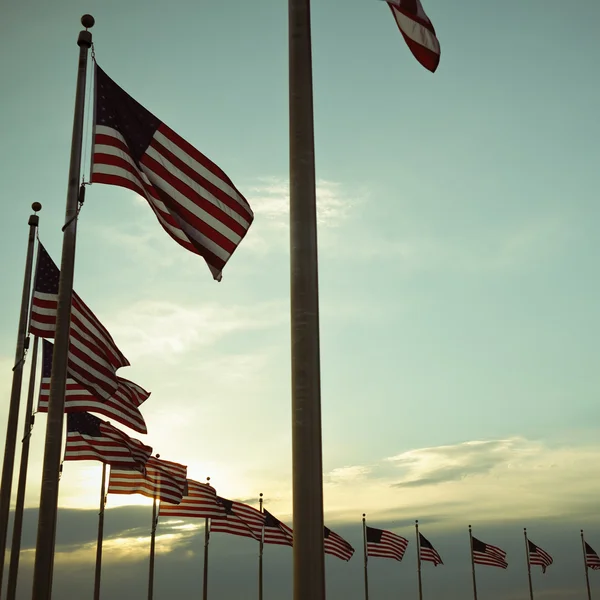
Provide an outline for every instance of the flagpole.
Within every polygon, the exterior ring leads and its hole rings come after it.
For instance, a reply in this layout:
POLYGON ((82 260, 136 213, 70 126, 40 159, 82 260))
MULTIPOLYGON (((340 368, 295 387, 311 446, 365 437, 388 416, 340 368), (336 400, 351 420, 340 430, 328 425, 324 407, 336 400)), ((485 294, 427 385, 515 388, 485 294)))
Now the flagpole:
POLYGON ((85 31, 80 31, 77 43, 79 47, 79 56, 68 184, 57 309, 55 339, 47 420, 36 549, 33 579, 33 589, 32 600, 50 600, 51 590, 59 485, 59 470, 61 458, 68 354, 72 291, 73 285, 78 207, 84 120, 86 77, 88 51, 92 42, 92 34, 87 30, 95 24, 92 15, 85 15, 80 19, 85 31))
MULTIPOLYGON (((210 529, 210 523, 209 518, 205 518, 204 545, 203 575, 203 600, 208 600, 208 553, 209 549, 210 529)), ((207 477, 207 483, 211 482, 210 481, 210 477, 207 477)))
POLYGON ((290 137, 290 265, 292 409, 292 447, 294 556, 294 600, 324 600, 325 594, 322 445, 320 374, 318 276, 313 96, 310 13, 310 0, 288 0, 289 30, 289 115, 290 137))
POLYGON ((94 600, 100 600, 101 569, 103 544, 103 531, 105 510, 106 498, 106 493, 105 489, 106 483, 106 479, 107 465, 103 462, 102 467, 101 487, 98 525, 97 546, 95 571, 94 596, 94 600))
POLYGON ((151 538, 150 548, 149 567, 148 594, 148 600, 153 600, 154 569, 155 555, 155 538, 157 523, 157 509, 156 496, 154 496, 153 501, 152 521, 151 538))
POLYGON ((584 563, 585 576, 586 580, 587 592, 588 600, 591 600, 591 591, 589 579, 589 572, 587 564, 587 557, 584 536, 584 532, 582 528, 581 533, 582 547, 584 563))
MULTIPOLYGON (((259 568, 258 581, 259 591, 258 596, 259 600, 263 600, 263 560, 264 538, 264 521, 259 546, 259 568)), ((263 495, 261 492, 259 495, 259 509, 262 514, 263 511, 263 495)))
POLYGON ((28 221, 29 229, 22 294, 18 326, 15 357, 7 423, 7 430, 0 488, 0 589, 2 589, 3 570, 4 566, 11 495, 17 437, 19 411, 25 356, 28 345, 27 330, 29 310, 35 235, 40 220, 36 213, 43 208, 39 202, 33 202, 32 207, 34 214, 30 216, 28 221))
POLYGON ((421 566, 420 538, 419 536, 418 519, 415 523, 416 533, 417 560, 418 578, 418 584, 419 600, 423 599, 422 589, 421 566))
POLYGON ((533 591, 531 575, 531 566, 530 562, 529 549, 527 533, 526 528, 524 528, 525 545, 526 551, 527 565, 528 577, 530 600, 534 600, 534 596, 533 591))
POLYGON ((474 599, 477 600, 477 592, 476 579, 475 566, 473 550, 473 542, 472 529, 470 524, 469 529, 470 547, 471 553, 472 575, 474 599))
POLYGON ((364 562, 364 574, 365 596, 365 600, 369 600, 368 575, 368 557, 367 548, 366 525, 366 514, 363 513, 362 521, 363 529, 363 540, 364 562))
POLYGON ((16 594, 20 554, 22 529, 25 495, 31 432, 33 425, 33 404, 35 392, 36 373, 39 338, 34 336, 28 392, 25 411, 25 419, 20 460, 20 465, 12 536, 7 591, 7 600, 15 600, 16 594))

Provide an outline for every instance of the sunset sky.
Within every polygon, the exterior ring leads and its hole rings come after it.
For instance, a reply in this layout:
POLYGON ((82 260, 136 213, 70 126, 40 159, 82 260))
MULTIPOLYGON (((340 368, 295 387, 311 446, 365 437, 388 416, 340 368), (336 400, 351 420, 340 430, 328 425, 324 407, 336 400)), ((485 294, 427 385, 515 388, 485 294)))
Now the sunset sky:
MULTIPOLYGON (((522 530, 556 559, 544 577, 535 569, 536 600, 577 600, 585 594, 579 530, 585 527, 589 543, 600 552, 600 371, 598 364, 600 286, 598 276, 600 85, 598 81, 600 4, 597 0, 502 2, 422 0, 438 32, 443 56, 433 76, 412 58, 384 2, 373 0, 314 2, 312 11, 318 189, 325 522, 358 549, 349 564, 327 556, 328 599, 362 599, 361 515, 411 540, 404 562, 371 561, 372 600, 384 600, 391 589, 415 598, 414 519, 418 519, 447 564, 424 567, 425 598, 464 599, 471 594, 467 525, 471 523, 478 538, 507 550, 509 570, 478 567, 482 599, 526 600, 528 594, 522 530)), ((24 0, 3 5, 0 23, 0 158, 2 165, 2 308, 0 315, 0 436, 4 436, 31 202, 41 201, 40 238, 56 263, 60 261, 81 13, 90 12, 97 19, 93 32, 97 62, 126 91, 225 170, 253 207, 256 220, 216 284, 203 260, 184 251, 164 233, 144 199, 124 189, 95 184, 88 190, 78 227, 75 289, 109 330, 132 366, 118 372, 153 393, 142 408, 150 433, 140 437, 165 459, 187 464, 189 478, 212 481, 220 495, 255 503, 261 491, 270 511, 291 525, 291 456, 288 195, 287 3, 274 0, 215 2, 24 0)), ((91 463, 66 463, 61 482, 54 600, 91 597, 101 466, 91 463)), ((108 497, 104 594, 116 600, 146 599, 150 506, 142 497, 108 497)), ((202 538, 198 523, 160 525, 155 598, 196 593, 201 583, 202 538)), ((256 599, 256 550, 251 541, 216 534, 211 543, 211 589, 215 599, 256 599)), ((29 598, 45 423, 39 415, 33 432, 19 598, 29 598)), ((291 598, 291 548, 266 549, 265 599, 291 598)), ((590 572, 592 587, 600 595, 600 572, 590 572)), ((89 166, 91 138, 87 132, 85 157, 89 166)))

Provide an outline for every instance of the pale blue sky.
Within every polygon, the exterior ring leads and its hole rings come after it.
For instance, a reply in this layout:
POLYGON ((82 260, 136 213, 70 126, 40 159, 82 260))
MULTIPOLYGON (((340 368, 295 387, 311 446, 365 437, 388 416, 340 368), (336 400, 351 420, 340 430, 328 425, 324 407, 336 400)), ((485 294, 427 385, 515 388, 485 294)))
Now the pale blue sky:
MULTIPOLYGON (((594 523, 596 546, 600 546, 598 465, 600 404, 597 347, 600 333, 597 234, 600 139, 598 66, 600 5, 596 0, 497 2, 427 0, 424 6, 437 29, 443 51, 439 71, 433 75, 421 68, 408 51, 385 3, 374 0, 331 0, 313 5, 316 152, 319 183, 323 409, 327 520, 344 523, 366 511, 390 522, 436 515, 436 527, 449 528, 477 520, 498 526, 509 510, 514 519, 574 520, 568 543, 578 551, 578 520, 594 523)), ((0 34, 2 208, 2 306, 0 317, 0 363, 5 394, 8 398, 30 202, 42 201, 40 237, 57 262, 60 255, 77 58, 78 18, 86 10, 97 18, 93 33, 99 65, 136 99, 224 168, 257 212, 254 225, 216 284, 202 260, 186 253, 163 233, 147 206, 128 191, 94 184, 80 216, 75 288, 111 331, 133 366, 121 372, 153 392, 143 409, 149 428, 148 442, 167 459, 188 463, 191 477, 211 476, 222 494, 247 498, 264 492, 282 517, 290 514, 289 272, 287 223, 288 128, 287 115, 287 3, 270 0, 251 2, 45 2, 27 0, 3 4, 0 34)), ((98 465, 66 465, 60 496, 63 506, 93 508, 97 502, 98 465)), ((40 416, 34 437, 28 504, 36 507, 45 418, 40 416)), ((5 428, 6 408, 0 410, 0 429, 5 428)), ((547 535, 560 540, 564 528, 547 535)), ((533 539, 543 547, 543 531, 533 539)))

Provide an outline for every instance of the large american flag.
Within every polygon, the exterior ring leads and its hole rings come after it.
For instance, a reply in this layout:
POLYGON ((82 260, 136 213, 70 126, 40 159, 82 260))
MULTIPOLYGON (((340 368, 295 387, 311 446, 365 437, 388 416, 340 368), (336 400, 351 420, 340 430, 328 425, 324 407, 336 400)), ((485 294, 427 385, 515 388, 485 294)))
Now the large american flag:
MULTIPOLYGON (((136 384, 121 377, 117 377, 118 387, 114 396, 105 401, 99 400, 84 387, 71 378, 67 378, 65 398, 65 413, 88 412, 101 414, 142 434, 147 434, 147 428, 143 416, 138 408, 151 394, 136 384)), ((50 388, 53 348, 53 344, 43 339, 42 352, 42 373, 38 408, 38 412, 47 412, 50 388)))
POLYGON ((498 567, 506 569, 508 565, 506 561, 506 552, 495 546, 483 542, 472 536, 472 551, 474 563, 478 564, 498 567))
POLYGON ((348 562, 350 560, 354 552, 354 548, 345 540, 339 535, 328 528, 324 526, 324 550, 325 554, 329 554, 337 557, 348 562))
POLYGON ((387 0, 395 20, 409 48, 417 60, 429 71, 435 72, 439 64, 441 51, 434 27, 425 12, 420 0, 387 0))
POLYGON ((264 513, 253 507, 243 503, 218 497, 218 501, 224 509, 225 513, 223 516, 211 519, 210 526, 210 533, 214 532, 227 533, 255 539, 259 541, 261 540, 263 524, 265 519, 264 513))
POLYGON ((594 570, 600 570, 600 558, 598 555, 588 543, 584 541, 585 551, 585 556, 586 566, 594 570))
POLYGON ((135 439, 128 436, 111 425, 86 412, 80 412, 67 414, 67 437, 64 461, 97 460, 115 467, 134 469, 141 472, 152 453, 152 448, 135 439))
POLYGON ((216 490, 208 484, 188 479, 187 484, 188 491, 180 503, 176 505, 167 503, 166 504, 160 503, 159 516, 168 517, 195 518, 210 518, 222 516, 224 512, 222 505, 217 502, 216 490))
POLYGON ((367 556, 372 557, 377 557, 390 558, 401 562, 409 542, 407 539, 392 532, 367 526, 366 528, 367 556))
MULTIPOLYGON (((115 393, 119 386, 115 370, 121 367, 129 366, 129 362, 121 352, 108 332, 79 296, 73 290, 72 295, 68 363, 68 375, 82 385, 98 399, 109 400, 115 393)), ((39 243, 37 267, 35 279, 30 322, 30 333, 43 338, 54 338, 55 334, 60 272, 41 243, 39 243)))
POLYGON ((443 563, 443 562, 439 554, 428 540, 419 532, 419 559, 422 561, 426 561, 433 562, 435 567, 436 566, 443 563))
POLYGON ((275 517, 268 511, 264 509, 264 536, 263 540, 265 544, 276 544, 280 545, 293 546, 293 529, 275 517))
POLYGON ((111 468, 108 491, 109 494, 139 494, 152 498, 158 499, 162 502, 168 502, 179 505, 187 491, 187 466, 154 457, 150 457, 145 466, 144 474, 131 470, 111 468))
POLYGON ((530 565, 534 565, 541 566, 543 574, 546 572, 546 568, 552 564, 553 560, 551 556, 545 551, 529 540, 528 540, 528 547, 529 559, 530 565))
POLYGON ((249 229, 254 217, 249 204, 225 173, 216 165, 163 123, 124 91, 96 64, 95 69, 96 116, 93 158, 92 182, 121 186, 136 192, 147 200, 164 230, 180 245, 204 258, 216 280, 220 280, 223 268, 249 229))

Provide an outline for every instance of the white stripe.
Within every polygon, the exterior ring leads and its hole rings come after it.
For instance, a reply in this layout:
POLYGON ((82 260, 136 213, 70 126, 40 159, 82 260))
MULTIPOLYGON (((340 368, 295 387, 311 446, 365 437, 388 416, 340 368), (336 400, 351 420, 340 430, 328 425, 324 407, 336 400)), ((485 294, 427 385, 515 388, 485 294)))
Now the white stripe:
POLYGON ((413 41, 439 55, 440 53, 440 45, 435 35, 428 29, 416 21, 401 13, 396 7, 392 6, 393 11, 397 24, 405 35, 413 41))

